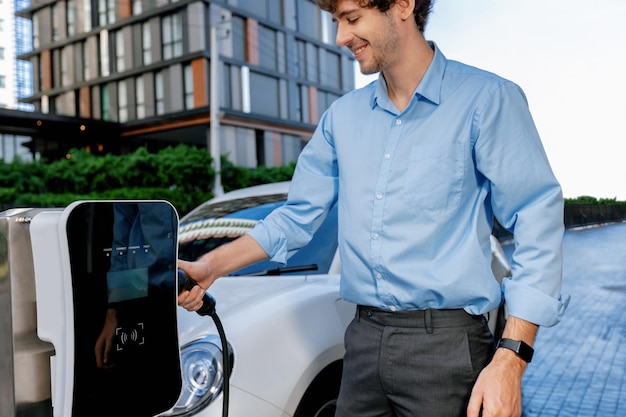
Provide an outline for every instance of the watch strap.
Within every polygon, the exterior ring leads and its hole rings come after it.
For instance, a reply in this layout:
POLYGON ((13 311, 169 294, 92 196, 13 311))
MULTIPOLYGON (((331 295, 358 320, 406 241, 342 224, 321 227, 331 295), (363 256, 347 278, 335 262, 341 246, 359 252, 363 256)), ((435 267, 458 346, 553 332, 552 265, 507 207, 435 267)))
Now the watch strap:
POLYGON ((526 362, 530 363, 534 354, 534 350, 531 346, 520 340, 516 340, 505 338, 501 338, 498 343, 497 348, 503 348, 511 350, 516 353, 518 357, 519 357, 526 362))

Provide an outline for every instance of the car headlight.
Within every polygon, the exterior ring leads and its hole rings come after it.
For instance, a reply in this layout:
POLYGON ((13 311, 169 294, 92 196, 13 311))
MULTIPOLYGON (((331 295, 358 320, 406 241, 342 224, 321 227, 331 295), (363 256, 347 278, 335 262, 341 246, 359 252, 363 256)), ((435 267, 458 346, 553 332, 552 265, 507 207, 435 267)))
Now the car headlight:
POLYGON ((206 407, 219 395, 223 388, 224 372, 222 351, 219 339, 216 335, 209 335, 202 339, 190 343, 182 347, 181 352, 182 386, 180 397, 174 407, 161 415, 166 416, 185 416, 194 414, 206 407))

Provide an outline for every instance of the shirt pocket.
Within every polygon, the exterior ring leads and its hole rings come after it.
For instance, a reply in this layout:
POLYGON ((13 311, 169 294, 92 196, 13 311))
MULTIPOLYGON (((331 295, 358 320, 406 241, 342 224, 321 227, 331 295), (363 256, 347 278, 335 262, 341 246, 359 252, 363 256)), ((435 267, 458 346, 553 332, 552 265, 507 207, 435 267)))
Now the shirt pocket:
POLYGON ((422 210, 432 213, 443 213, 453 211, 459 206, 464 179, 464 149, 461 143, 454 142, 435 144, 431 146, 413 146, 410 151, 404 184, 404 191, 403 200, 410 208, 422 210))

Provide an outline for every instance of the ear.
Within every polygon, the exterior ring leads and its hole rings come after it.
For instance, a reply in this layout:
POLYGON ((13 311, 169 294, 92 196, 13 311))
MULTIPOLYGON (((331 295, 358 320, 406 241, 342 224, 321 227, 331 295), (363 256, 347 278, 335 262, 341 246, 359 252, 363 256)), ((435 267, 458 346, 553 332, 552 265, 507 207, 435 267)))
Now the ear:
POLYGON ((397 7, 397 10, 400 16, 403 21, 410 19, 413 19, 414 12, 415 6, 415 0, 399 0, 393 5, 397 7))

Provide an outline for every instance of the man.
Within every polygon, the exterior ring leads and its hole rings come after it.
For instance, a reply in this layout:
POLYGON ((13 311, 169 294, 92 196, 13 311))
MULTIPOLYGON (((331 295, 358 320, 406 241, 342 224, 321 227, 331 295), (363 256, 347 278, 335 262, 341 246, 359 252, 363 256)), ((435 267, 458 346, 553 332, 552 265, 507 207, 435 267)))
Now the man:
MULTIPOLYGON (((551 326, 559 322, 567 303, 560 299, 563 200, 561 190, 549 166, 523 94, 516 85, 493 74, 446 59, 434 43, 426 41, 423 32, 431 6, 430 0, 317 0, 321 8, 330 12, 337 25, 337 44, 349 48, 365 74, 381 72, 378 80, 337 100, 322 117, 313 137, 299 158, 287 204, 270 215, 248 235, 203 256, 197 263, 180 262, 180 266, 205 289, 218 277, 251 262, 269 257, 283 262, 292 251, 306 244, 332 203, 339 203, 339 245, 342 262, 341 297, 357 304, 357 315, 346 332, 346 356, 336 416, 467 416, 471 417, 516 416, 521 415, 521 379, 530 358, 538 325, 551 326), (490 237, 494 214, 503 226, 514 232, 513 276, 500 287, 490 272, 490 237), (482 316, 500 304, 504 296, 510 313, 498 350, 482 316)), ((197 309, 203 291, 199 288, 179 296, 179 303, 190 310, 197 309)))

